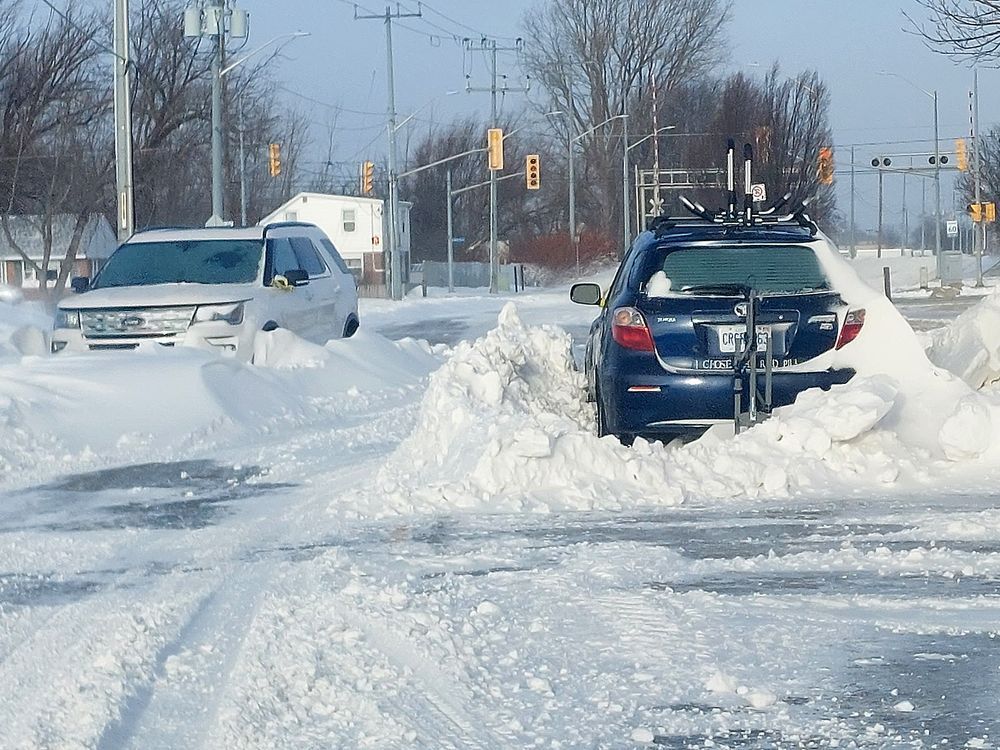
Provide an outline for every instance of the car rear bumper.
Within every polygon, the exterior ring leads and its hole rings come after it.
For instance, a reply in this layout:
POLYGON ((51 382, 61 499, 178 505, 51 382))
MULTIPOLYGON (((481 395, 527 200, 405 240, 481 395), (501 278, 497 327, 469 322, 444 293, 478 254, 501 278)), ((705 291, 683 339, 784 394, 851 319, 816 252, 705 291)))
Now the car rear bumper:
MULTIPOLYGON (((664 375, 630 375, 602 383, 602 397, 609 427, 615 434, 628 434, 672 436, 685 433, 702 431, 713 424, 730 421, 734 419, 734 377, 730 374, 664 375)), ((855 373, 847 369, 812 372, 777 372, 773 374, 772 394, 774 407, 791 404, 802 391, 814 388, 828 389, 834 385, 848 382, 855 373)), ((744 380, 744 394, 750 392, 744 380)), ((762 377, 759 386, 764 387, 762 377)))

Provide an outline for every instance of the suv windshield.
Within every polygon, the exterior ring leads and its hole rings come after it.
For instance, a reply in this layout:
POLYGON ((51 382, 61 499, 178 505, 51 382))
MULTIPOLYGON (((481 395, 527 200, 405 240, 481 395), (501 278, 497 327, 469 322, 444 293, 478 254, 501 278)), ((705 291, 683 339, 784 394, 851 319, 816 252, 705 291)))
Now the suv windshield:
POLYGON ((115 251, 95 280, 94 288, 183 283, 218 284, 251 283, 257 279, 264 243, 260 240, 213 239, 209 240, 187 240, 125 243, 115 251))
POLYGON ((751 287, 761 294, 785 294, 829 290, 829 285, 814 252, 807 247, 783 245, 767 246, 701 247, 667 249, 654 266, 647 271, 646 292, 649 297, 665 296, 669 294, 741 294, 751 287))

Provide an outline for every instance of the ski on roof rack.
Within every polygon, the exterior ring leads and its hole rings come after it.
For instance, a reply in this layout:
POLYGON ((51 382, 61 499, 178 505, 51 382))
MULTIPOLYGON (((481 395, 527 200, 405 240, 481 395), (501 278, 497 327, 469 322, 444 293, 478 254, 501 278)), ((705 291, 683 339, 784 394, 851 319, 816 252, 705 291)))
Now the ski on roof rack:
POLYGON ((706 223, 731 228, 773 227, 779 225, 795 225, 807 229, 811 235, 818 234, 819 228, 806 212, 811 199, 801 200, 784 213, 779 213, 792 200, 792 193, 787 193, 767 209, 757 211, 753 195, 753 147, 748 143, 743 146, 744 166, 744 186, 743 207, 739 209, 739 197, 736 187, 735 141, 730 138, 727 143, 727 162, 726 209, 714 212, 683 195, 679 196, 680 203, 696 218, 661 216, 650 219, 647 228, 659 235, 674 227, 685 225, 694 227, 706 223))

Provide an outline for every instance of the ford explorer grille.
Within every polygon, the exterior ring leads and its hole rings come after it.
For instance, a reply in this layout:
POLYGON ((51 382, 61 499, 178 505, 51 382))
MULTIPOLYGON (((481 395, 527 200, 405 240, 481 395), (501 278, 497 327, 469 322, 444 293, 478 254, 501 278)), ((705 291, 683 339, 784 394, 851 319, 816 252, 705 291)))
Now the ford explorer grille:
POLYGON ((185 307, 112 309, 104 310, 81 310, 81 325, 84 336, 88 338, 124 338, 173 336, 185 332, 189 326, 195 311, 194 305, 185 307))

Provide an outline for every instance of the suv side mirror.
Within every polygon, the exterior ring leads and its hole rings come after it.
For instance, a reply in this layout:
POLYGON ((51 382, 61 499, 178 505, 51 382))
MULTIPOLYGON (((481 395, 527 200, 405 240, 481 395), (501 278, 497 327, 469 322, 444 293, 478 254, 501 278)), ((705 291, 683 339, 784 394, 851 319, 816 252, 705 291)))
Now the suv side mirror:
POLYGON ((282 274, 291 286, 302 286, 307 284, 309 279, 308 274, 305 270, 299 269, 291 269, 282 274))
POLYGON ((599 305, 603 296, 601 288, 598 284, 590 283, 578 283, 571 286, 570 297, 573 302, 586 305, 599 305))
POLYGON ((76 277, 71 280, 71 288, 76 293, 83 293, 89 290, 90 286, 90 277, 76 277))

